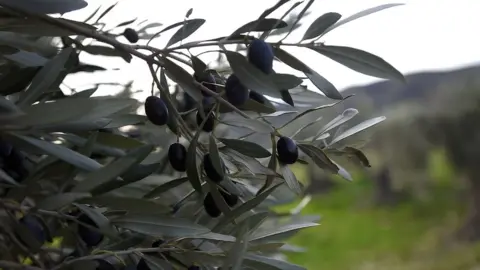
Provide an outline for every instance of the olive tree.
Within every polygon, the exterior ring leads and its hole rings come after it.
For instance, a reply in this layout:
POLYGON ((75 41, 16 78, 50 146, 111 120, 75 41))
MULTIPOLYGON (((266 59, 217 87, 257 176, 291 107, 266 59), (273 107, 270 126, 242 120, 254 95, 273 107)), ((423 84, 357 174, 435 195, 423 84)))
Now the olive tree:
POLYGON ((203 26, 205 19, 191 19, 192 10, 179 22, 165 27, 157 34, 148 34, 146 30, 155 23, 140 28, 134 20, 123 22, 113 29, 106 31, 102 19, 114 6, 97 15, 98 10, 83 22, 50 16, 86 7, 83 0, 10 1, 0 0, 2 75, 0 79, 1 137, 1 188, 0 268, 9 269, 304 269, 274 256, 287 251, 296 253, 299 249, 284 242, 301 229, 317 225, 319 217, 273 211, 272 206, 291 202, 303 196, 304 187, 296 178, 289 166, 295 163, 312 163, 330 173, 352 180, 348 172, 332 159, 330 155, 345 155, 366 161, 361 151, 341 144, 345 138, 383 121, 385 117, 375 117, 343 131, 329 134, 358 114, 355 109, 349 109, 323 126, 317 126, 323 110, 346 99, 330 82, 288 51, 289 46, 317 52, 360 73, 382 78, 404 80, 402 74, 381 58, 365 51, 349 47, 326 45, 318 40, 330 31, 353 20, 396 5, 385 5, 363 11, 342 20, 340 14, 331 12, 319 16, 307 29, 301 41, 294 43, 283 42, 314 1, 307 1, 303 6, 282 0, 230 34, 212 39, 179 43, 203 26), (152 94, 144 102, 145 114, 137 114, 138 101, 132 98, 109 96, 92 96, 97 88, 65 94, 59 86, 66 77, 80 71, 95 72, 103 67, 80 62, 78 56, 81 52, 112 57, 120 57, 129 62, 134 57, 142 58, 152 75, 152 94), (189 49, 211 46, 226 57, 228 70, 219 72, 203 63, 202 54, 192 55, 189 49), (125 134, 119 129, 126 126, 146 127, 154 131, 148 136, 125 134), (274 61, 289 66, 305 76, 276 73, 273 68, 274 61), (148 44, 160 34, 166 35, 174 31, 165 48, 155 48, 148 44), (296 9, 300 9, 297 18, 288 25, 283 19, 296 9), (279 19, 270 17, 279 8, 289 6, 288 11, 279 19), (247 46, 246 55, 226 48, 239 44, 247 46), (310 90, 301 83, 310 80, 320 91, 310 90), (284 38, 274 42, 267 40, 275 32, 284 38), (86 42, 91 38, 103 45, 93 45, 86 42), (286 102, 274 102, 272 98, 280 98, 286 102))

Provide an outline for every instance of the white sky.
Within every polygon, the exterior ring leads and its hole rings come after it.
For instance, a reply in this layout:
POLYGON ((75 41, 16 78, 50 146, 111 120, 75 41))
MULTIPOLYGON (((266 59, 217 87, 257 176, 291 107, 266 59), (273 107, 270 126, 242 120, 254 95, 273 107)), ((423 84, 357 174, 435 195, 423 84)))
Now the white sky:
MULTIPOLYGON (((388 3, 406 3, 406 5, 388 9, 349 23, 329 33, 322 39, 326 44, 351 46, 371 52, 385 59, 405 74, 419 71, 452 69, 480 62, 480 41, 478 37, 480 22, 480 0, 413 0, 397 1, 375 0, 318 0, 310 7, 311 15, 303 19, 303 26, 286 40, 290 42, 297 42, 310 23, 325 12, 338 12, 345 17, 367 8, 388 3)), ((189 8, 193 8, 193 13, 189 18, 203 18, 208 21, 186 41, 200 40, 227 35, 243 24, 255 19, 267 8, 273 5, 278 0, 179 0, 171 1, 149 0, 122 0, 103 20, 113 26, 120 22, 137 17, 137 22, 147 19, 151 22, 160 22, 165 26, 183 20, 185 14, 189 8)), ((84 87, 93 79, 97 81, 115 81, 123 83, 134 80, 134 90, 146 90, 137 98, 142 98, 148 95, 151 82, 150 75, 143 61, 136 58, 129 64, 120 59, 92 57, 82 53, 82 59, 110 67, 118 67, 120 71, 102 73, 102 77, 88 75, 70 76, 66 81, 68 85, 84 87)), ((290 50, 300 59, 328 79, 341 90, 351 86, 371 83, 378 79, 356 73, 310 50, 290 50)), ((116 1, 109 0, 89 0, 89 7, 66 15, 66 17, 82 20, 95 10, 101 3, 104 9, 116 1)), ((164 34, 152 44, 161 48, 177 29, 164 34)), ((115 90, 110 87, 103 87, 97 94, 113 94, 115 90)), ((201 57, 207 63, 216 58, 217 54, 206 54, 201 57)), ((274 16, 278 18, 285 12, 284 8, 274 16)), ((281 72, 289 72, 291 69, 277 69, 281 72)))

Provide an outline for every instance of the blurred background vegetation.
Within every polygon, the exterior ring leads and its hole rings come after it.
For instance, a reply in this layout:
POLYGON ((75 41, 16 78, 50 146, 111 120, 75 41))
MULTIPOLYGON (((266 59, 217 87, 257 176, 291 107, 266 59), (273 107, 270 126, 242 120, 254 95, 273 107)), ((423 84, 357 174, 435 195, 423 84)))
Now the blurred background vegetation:
MULTIPOLYGON (((480 269, 480 231, 479 144, 478 119, 479 112, 480 68, 475 66, 446 72, 425 72, 406 76, 408 85, 399 85, 393 82, 384 82, 348 89, 342 93, 356 95, 331 111, 332 116, 346 108, 356 108, 361 112, 357 121, 377 115, 387 115, 387 121, 367 134, 354 135, 356 143, 361 140, 372 167, 365 170, 358 167, 348 169, 356 175, 352 183, 326 175, 309 165, 296 165, 295 172, 300 180, 308 182, 313 199, 302 213, 319 213, 323 218, 320 226, 304 230, 292 239, 293 243, 306 248, 306 253, 290 253, 289 259, 310 269, 433 269, 437 270, 466 269, 480 269)), ((290 205, 278 211, 290 209, 290 205)))

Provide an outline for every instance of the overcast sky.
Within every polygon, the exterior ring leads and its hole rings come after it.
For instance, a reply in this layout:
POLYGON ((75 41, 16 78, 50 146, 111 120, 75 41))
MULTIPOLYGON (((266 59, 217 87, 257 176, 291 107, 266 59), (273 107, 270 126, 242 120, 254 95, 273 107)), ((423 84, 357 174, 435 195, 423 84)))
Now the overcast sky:
MULTIPOLYGON (((480 23, 480 0, 413 0, 397 1, 375 0, 318 0, 310 7, 311 15, 304 19, 303 26, 287 39, 291 42, 297 42, 310 23, 325 12, 337 12, 346 17, 361 10, 388 3, 405 3, 405 5, 385 10, 347 24, 329 33, 321 40, 330 45, 344 45, 366 50, 383 58, 405 74, 430 70, 446 70, 480 63, 480 40, 477 36, 480 23)), ((193 13, 190 18, 203 18, 208 21, 195 33, 187 41, 207 39, 229 34, 244 23, 255 19, 267 8, 273 5, 278 0, 201 0, 177 0, 171 1, 149 0, 120 0, 118 4, 103 20, 113 26, 118 23, 138 16, 137 22, 147 19, 151 22, 160 22, 165 26, 183 20, 185 14, 189 8, 193 8, 193 13)), ((309 50, 291 50, 300 59, 328 79, 341 90, 351 86, 371 83, 378 79, 357 73, 309 50)), ((129 64, 120 59, 90 57, 86 54, 82 54, 82 60, 100 62, 104 66, 120 68, 120 71, 103 73, 100 79, 97 75, 95 81, 116 81, 122 83, 134 80, 134 89, 144 89, 146 93, 136 96, 140 98, 147 95, 152 80, 143 60, 135 59, 129 64)), ((89 6, 83 10, 70 13, 65 17, 83 20, 101 4, 104 8, 117 1, 105 0, 89 0, 89 6)), ((66 82, 71 86, 85 87, 93 79, 90 75, 70 76, 66 82)), ((165 33, 151 44, 161 48, 174 32, 175 30, 165 33)), ((216 54, 206 54, 201 58, 208 63, 216 58, 216 54)), ((99 94, 113 94, 114 89, 104 86, 99 94)), ((280 17, 286 9, 282 9, 275 17, 280 17)), ((279 72, 290 71, 282 67, 279 72)))

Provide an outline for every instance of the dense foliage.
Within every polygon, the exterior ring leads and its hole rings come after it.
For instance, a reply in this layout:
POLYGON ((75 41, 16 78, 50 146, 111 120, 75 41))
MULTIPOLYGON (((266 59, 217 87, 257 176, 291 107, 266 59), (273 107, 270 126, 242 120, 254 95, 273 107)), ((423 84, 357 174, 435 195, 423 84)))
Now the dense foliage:
POLYGON ((315 164, 324 170, 351 180, 349 173, 329 157, 335 153, 368 162, 360 150, 340 144, 345 138, 383 121, 384 117, 373 118, 341 132, 337 128, 353 118, 359 112, 351 108, 324 125, 318 126, 323 109, 331 107, 345 99, 333 84, 288 52, 288 47, 299 47, 317 52, 358 72, 382 78, 404 80, 402 74, 381 58, 356 48, 326 45, 318 40, 331 30, 353 20, 396 5, 384 5, 364 11, 342 20, 340 14, 332 12, 320 16, 310 25, 299 43, 282 42, 296 27, 314 0, 308 1, 291 23, 283 19, 301 5, 283 0, 263 12, 257 20, 245 24, 230 35, 203 41, 182 42, 204 24, 205 19, 190 19, 192 9, 182 21, 166 27, 154 35, 147 34, 146 29, 160 25, 156 22, 139 29, 133 26, 135 20, 127 21, 107 31, 101 21, 114 6, 97 16, 99 9, 83 22, 53 17, 47 14, 68 12, 87 6, 83 0, 53 1, 0 1, 2 59, 0 87, 2 183, 0 245, 0 268, 10 269, 217 269, 304 269, 273 256, 282 252, 299 250, 283 242, 301 229, 317 225, 319 217, 273 212, 270 207, 302 197, 303 187, 288 166, 298 162, 315 164), (105 68, 79 61, 80 52, 111 57, 120 57, 129 63, 133 56, 143 59, 150 69, 153 81, 152 94, 144 101, 145 115, 135 114, 137 101, 130 98, 107 96, 92 96, 97 88, 66 94, 59 88, 65 77, 78 72, 94 72, 105 68), (207 66, 198 55, 191 55, 188 49, 215 45, 228 61, 229 71, 221 73, 207 66), (122 132, 124 126, 147 127, 154 130, 155 140, 122 132), (153 38, 177 28, 165 46, 161 49, 147 45, 153 38), (276 62, 286 64, 306 77, 274 72, 276 62), (268 17, 276 10, 291 4, 291 8, 279 19, 268 17), (226 47, 233 44, 247 46, 246 56, 226 47), (302 83, 308 79, 324 94, 307 89, 302 83), (273 35, 285 35, 280 41, 270 42, 265 39, 273 35), (86 38, 91 38, 104 44, 92 46, 86 38), (173 83, 181 90, 171 93, 169 85, 173 83), (272 102, 271 97, 281 99, 284 103, 272 102))

